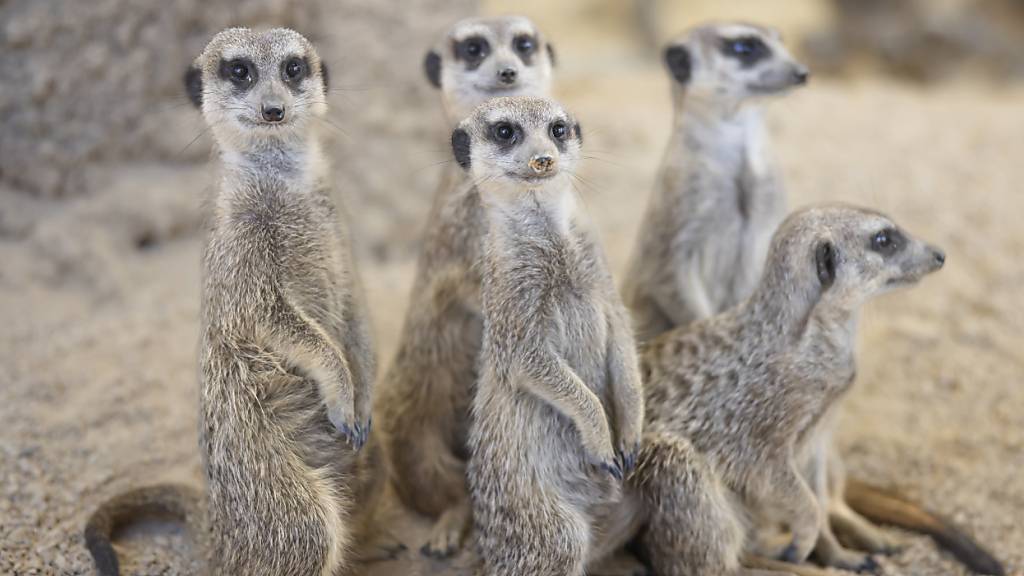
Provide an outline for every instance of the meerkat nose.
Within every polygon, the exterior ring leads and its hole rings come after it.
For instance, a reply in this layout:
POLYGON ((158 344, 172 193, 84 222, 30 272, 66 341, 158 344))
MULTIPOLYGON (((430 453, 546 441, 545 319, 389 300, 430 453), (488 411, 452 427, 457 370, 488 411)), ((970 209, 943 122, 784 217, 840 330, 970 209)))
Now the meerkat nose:
POLYGON ((262 108, 262 116, 265 121, 274 123, 283 121, 285 114, 285 110, 283 105, 264 105, 262 108))
POLYGON ((549 172, 554 168, 555 164, 554 158, 548 155, 540 155, 538 156, 534 156, 529 162, 530 167, 536 174, 545 174, 549 172))
POLYGON ((517 77, 518 71, 514 68, 506 68, 499 71, 498 75, 501 81, 506 84, 511 84, 515 82, 517 77))
POLYGON ((810 73, 807 68, 801 66, 794 70, 793 75, 794 82, 799 85, 805 84, 809 81, 810 73))
POLYGON ((932 250, 936 264, 940 269, 943 266, 946 258, 945 253, 940 249, 936 248, 932 248, 932 250))

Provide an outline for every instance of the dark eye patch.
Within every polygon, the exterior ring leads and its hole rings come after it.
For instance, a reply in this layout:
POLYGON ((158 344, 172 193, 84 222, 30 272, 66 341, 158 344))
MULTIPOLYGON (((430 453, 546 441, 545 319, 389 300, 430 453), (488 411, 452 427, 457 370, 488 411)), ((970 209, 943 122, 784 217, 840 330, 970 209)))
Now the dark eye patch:
POLYGON ((506 121, 500 121, 493 123, 489 128, 488 133, 488 139, 502 148, 510 148, 514 146, 521 140, 522 132, 521 126, 515 123, 506 121))
POLYGON ((454 55, 457 60, 465 61, 467 70, 475 70, 489 55, 491 50, 490 45, 486 39, 480 36, 472 36, 463 40, 456 42, 454 46, 454 55))
POLYGON ((231 61, 221 59, 218 69, 218 73, 219 77, 232 83, 236 90, 244 92, 257 82, 258 78, 258 72, 256 66, 248 58, 238 58, 231 61))
POLYGON ((515 52, 527 67, 532 64, 533 57, 537 50, 537 41, 535 37, 527 34, 520 34, 515 37, 512 42, 512 47, 515 52))
POLYGON ((759 62, 772 56, 772 52, 769 46, 760 38, 756 36, 744 36, 735 38, 726 38, 722 39, 720 49, 725 56, 739 60, 743 67, 751 67, 759 62))
POLYGON ((893 255, 903 249, 906 243, 906 239, 900 231, 894 228, 887 228, 877 232, 871 237, 870 244, 870 249, 885 256, 893 255))
POLYGON ((286 85, 288 85, 292 92, 298 92, 301 82, 309 75, 309 67, 308 60, 304 57, 293 56, 282 61, 281 66, 281 76, 286 85))

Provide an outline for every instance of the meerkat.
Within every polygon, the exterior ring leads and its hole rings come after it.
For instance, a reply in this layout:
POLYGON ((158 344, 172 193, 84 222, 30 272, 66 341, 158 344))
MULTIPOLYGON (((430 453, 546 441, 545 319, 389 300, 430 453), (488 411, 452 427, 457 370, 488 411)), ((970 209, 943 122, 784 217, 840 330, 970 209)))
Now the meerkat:
MULTIPOLYGON (((222 168, 203 259, 200 364, 200 449, 206 481, 203 543, 211 573, 228 575, 347 574, 362 507, 372 492, 372 451, 362 451, 370 429, 371 388, 375 373, 375 358, 346 225, 330 194, 330 175, 317 134, 317 120, 326 113, 327 75, 316 49, 301 35, 285 28, 261 32, 236 27, 216 34, 185 77, 191 98, 200 109, 214 137, 222 168)), ((94 555, 115 562, 99 567, 103 574, 117 574, 116 555, 94 555)), ((138 500, 160 499, 161 490, 143 491, 138 500)), ((109 530, 112 521, 97 526, 109 530)))
MULTIPOLYGON (((416 276, 396 356, 380 385, 379 412, 390 472, 390 480, 404 504, 437 521, 421 550, 423 554, 441 559, 459 551, 472 523, 465 474, 470 403, 482 337, 479 263, 486 227, 478 192, 469 176, 456 165, 446 169, 427 221, 416 276)), ((425 73, 431 84, 440 89, 449 123, 454 126, 479 104, 500 94, 547 95, 550 88, 554 50, 534 24, 524 17, 470 18, 456 23, 425 58, 425 73)))
POLYGON ((482 264, 481 302, 485 327, 479 379, 473 400, 468 475, 481 575, 581 576, 595 555, 615 547, 603 543, 602 527, 622 499, 622 477, 634 468, 641 433, 643 402, 635 349, 627 314, 615 290, 603 252, 576 208, 570 177, 580 158, 580 127, 559 104, 544 98, 502 97, 484 103, 452 133, 454 158, 476 181, 488 227, 482 264))
POLYGON ((662 55, 671 79, 675 112, 672 132, 623 287, 624 300, 633 315, 637 338, 641 342, 675 327, 719 313, 750 295, 760 276, 769 240, 785 213, 785 197, 777 171, 770 156, 767 135, 757 102, 764 96, 783 93, 808 81, 809 71, 789 54, 777 30, 746 24, 730 23, 699 26, 669 44, 662 55))
MULTIPOLYGON (((646 527, 640 541, 659 576, 749 574, 742 561, 749 550, 747 521, 769 513, 787 525, 792 538, 779 557, 786 562, 800 563, 810 555, 828 523, 822 504, 804 470, 821 429, 853 381, 855 370, 854 348, 860 307, 874 296, 897 287, 910 285, 944 265, 944 252, 908 235, 887 217, 875 212, 848 206, 824 206, 800 210, 786 219, 773 237, 763 278, 748 299, 723 313, 671 331, 642 346, 641 370, 645 378, 646 415, 643 448, 632 482, 645 504, 646 527)), ((870 570, 876 567, 870 557, 860 556, 836 562, 848 569, 870 570)))

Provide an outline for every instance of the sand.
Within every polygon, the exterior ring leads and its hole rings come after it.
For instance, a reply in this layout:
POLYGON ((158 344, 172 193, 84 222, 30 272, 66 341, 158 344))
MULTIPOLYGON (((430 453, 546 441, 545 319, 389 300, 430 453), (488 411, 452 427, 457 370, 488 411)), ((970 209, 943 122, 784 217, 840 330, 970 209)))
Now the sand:
MULTIPOLYGON (((793 207, 821 201, 845 201, 875 207, 948 251, 947 267, 914 289, 889 295, 868 306, 861 324, 858 382, 846 404, 840 446, 853 475, 898 489, 958 523, 1002 558, 1012 574, 1024 571, 1024 266, 1024 198, 1020 182, 1024 179, 1024 89, 948 86, 928 91, 879 80, 823 81, 768 106, 768 115, 793 207)), ((211 166, 134 164, 90 166, 86 175, 98 192, 59 204, 0 189, 0 525, 0 574, 89 574, 93 571, 80 534, 87 514, 103 499, 139 483, 166 480, 198 481, 196 363, 200 198, 214 181, 211 166)), ((617 271, 623 270, 667 134, 669 104, 666 80, 656 67, 623 63, 613 75, 578 68, 560 95, 578 113, 588 138, 582 195, 617 271)), ((413 271, 412 253, 376 260, 363 251, 362 268, 376 330, 382 367, 390 363, 413 271)), ((156 524, 132 531, 118 542, 128 574, 185 574, 194 569, 194 551, 182 530, 156 524)), ((929 575, 966 573, 925 538, 906 534, 907 549, 882 561, 886 575, 929 575)), ((417 561, 424 522, 408 516, 397 523, 411 551, 409 559, 377 566, 373 574, 455 574, 449 563, 417 561)), ((424 159, 419 194, 431 194, 440 171, 424 159)))

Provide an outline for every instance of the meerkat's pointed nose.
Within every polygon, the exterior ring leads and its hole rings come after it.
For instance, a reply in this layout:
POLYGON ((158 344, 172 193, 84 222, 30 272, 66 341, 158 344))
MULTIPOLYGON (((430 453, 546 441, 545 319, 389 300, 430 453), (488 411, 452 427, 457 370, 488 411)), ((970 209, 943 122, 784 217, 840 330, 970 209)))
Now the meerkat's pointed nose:
POLYGON ((505 84, 514 84, 518 76, 518 72, 515 68, 509 67, 503 69, 499 71, 498 75, 501 82, 505 84))
POLYGON ((285 107, 282 105, 278 105, 263 105, 261 111, 263 119, 268 122, 275 123, 283 121, 285 116, 285 107))
POLYGON ((795 84, 799 85, 803 85, 808 83, 810 76, 810 72, 806 67, 802 66, 798 66, 793 73, 793 80, 795 84))
POLYGON ((944 264, 946 257, 944 251, 938 248, 933 247, 932 250, 935 263, 937 268, 941 268, 944 264))
POLYGON ((554 169, 555 165, 555 159, 549 155, 539 155, 532 157, 529 163, 530 168, 538 175, 546 175, 554 169))

